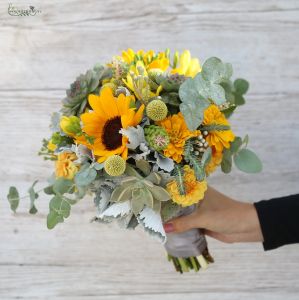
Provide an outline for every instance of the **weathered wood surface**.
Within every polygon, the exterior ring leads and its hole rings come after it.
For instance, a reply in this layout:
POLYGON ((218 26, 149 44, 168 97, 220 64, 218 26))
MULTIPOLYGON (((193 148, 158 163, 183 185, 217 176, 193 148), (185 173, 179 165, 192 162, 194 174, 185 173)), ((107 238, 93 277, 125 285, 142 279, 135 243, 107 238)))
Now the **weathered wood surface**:
POLYGON ((74 77, 97 62, 105 61, 125 48, 188 49, 203 60, 214 55, 233 63, 236 75, 250 79, 251 86, 247 105, 241 108, 231 121, 238 134, 250 134, 250 144, 264 161, 264 172, 253 177, 236 171, 227 176, 217 172, 209 182, 224 192, 236 198, 252 201, 299 192, 299 102, 298 65, 299 41, 299 1, 274 0, 268 1, 220 1, 93 1, 16 1, 15 6, 34 5, 43 12, 35 17, 12 17, 7 14, 8 3, 0 1, 0 56, 1 60, 0 77, 0 136, 1 140, 0 207, 0 299, 166 299, 299 299, 299 250, 295 244, 265 254, 260 244, 226 245, 210 240, 210 248, 217 262, 205 272, 181 276, 174 273, 164 256, 163 247, 140 231, 124 231, 115 227, 88 223, 94 212, 91 199, 86 199, 76 206, 67 222, 51 232, 46 229, 47 197, 38 200, 39 214, 33 217, 27 215, 28 201, 24 200, 16 216, 11 215, 5 197, 9 186, 15 182, 24 193, 34 179, 39 178, 44 181, 51 172, 51 163, 44 162, 36 156, 42 137, 49 134, 48 125, 51 112, 58 109, 65 90, 74 77))

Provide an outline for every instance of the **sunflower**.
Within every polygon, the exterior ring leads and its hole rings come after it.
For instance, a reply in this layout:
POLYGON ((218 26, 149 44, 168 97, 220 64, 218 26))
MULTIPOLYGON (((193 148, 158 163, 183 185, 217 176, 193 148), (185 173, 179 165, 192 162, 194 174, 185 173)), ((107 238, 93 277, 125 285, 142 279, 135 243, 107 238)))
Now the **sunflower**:
POLYGON ((57 155, 57 160, 55 164, 55 173, 56 177, 63 177, 67 179, 73 179, 75 175, 79 169, 79 166, 73 161, 77 160, 77 158, 76 154, 71 152, 63 152, 57 155))
POLYGON ((194 77, 197 73, 201 71, 201 67, 198 59, 196 58, 191 58, 191 54, 188 50, 184 50, 180 56, 179 57, 178 52, 175 53, 175 57, 176 57, 178 61, 178 65, 175 69, 171 70, 171 74, 177 74, 184 75, 190 77, 194 77))
POLYGON ((197 130, 193 131, 190 131, 187 126, 183 116, 181 112, 177 114, 172 115, 161 121, 156 123, 165 129, 168 134, 170 141, 168 145, 164 150, 164 156, 171 158, 178 163, 180 163, 182 159, 182 155, 184 151, 184 146, 187 139, 198 136, 201 132, 197 130))
POLYGON ((184 207, 189 206, 198 202, 203 199, 205 191, 207 190, 207 184, 206 180, 201 181, 197 181, 193 168, 192 170, 188 164, 183 167, 184 173, 184 183, 186 195, 181 195, 178 188, 176 181, 172 181, 167 184, 166 188, 171 196, 173 201, 178 204, 184 207))
POLYGON ((94 143, 91 144, 78 138, 78 143, 84 143, 89 149, 93 150, 94 154, 98 157, 98 162, 103 162, 110 156, 115 154, 120 155, 125 159, 127 159, 128 150, 127 145, 128 139, 119 132, 123 128, 125 129, 130 126, 136 126, 140 123, 143 116, 144 105, 141 105, 139 109, 132 108, 132 105, 135 101, 134 96, 127 96, 120 94, 116 99, 114 96, 111 88, 108 87, 103 89, 99 95, 90 94, 88 98, 92 111, 82 114, 81 119, 83 126, 82 130, 88 135, 94 137, 94 143))
MULTIPOLYGON (((231 142, 235 139, 234 133, 230 130, 217 130, 213 131, 213 130, 208 132, 208 134, 205 138, 209 145, 215 148, 216 152, 221 152, 222 154, 223 148, 229 148, 230 146, 230 142, 231 142)), ((229 123, 223 114, 216 105, 213 104, 208 107, 204 112, 204 116, 203 125, 228 125, 229 127, 229 123)))

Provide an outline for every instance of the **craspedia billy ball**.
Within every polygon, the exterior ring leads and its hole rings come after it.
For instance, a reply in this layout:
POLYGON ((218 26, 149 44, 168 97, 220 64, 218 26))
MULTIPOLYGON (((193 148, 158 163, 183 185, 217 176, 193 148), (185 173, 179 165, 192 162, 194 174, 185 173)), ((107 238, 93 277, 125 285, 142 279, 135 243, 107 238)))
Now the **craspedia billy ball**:
POLYGON ((157 99, 156 100, 152 100, 146 107, 146 113, 149 118, 154 121, 161 121, 166 118, 168 111, 166 104, 161 100, 157 99))
POLYGON ((104 169, 108 175, 113 176, 119 176, 123 174, 126 168, 126 162, 121 156, 117 155, 112 155, 105 161, 104 165, 104 169))

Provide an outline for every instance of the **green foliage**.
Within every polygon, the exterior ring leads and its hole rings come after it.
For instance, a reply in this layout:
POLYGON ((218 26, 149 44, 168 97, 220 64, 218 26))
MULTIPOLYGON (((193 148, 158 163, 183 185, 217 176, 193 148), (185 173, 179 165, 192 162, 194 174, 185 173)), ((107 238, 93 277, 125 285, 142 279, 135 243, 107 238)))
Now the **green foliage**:
POLYGON ((53 185, 53 190, 55 194, 61 195, 66 193, 70 193, 72 190, 74 186, 73 182, 70 180, 62 177, 58 177, 60 178, 57 178, 53 185))
POLYGON ((52 186, 45 189, 48 194, 52 194, 54 195, 50 201, 49 206, 49 213, 47 217, 47 225, 48 229, 52 229, 59 223, 64 222, 64 219, 69 217, 71 208, 71 205, 76 204, 78 200, 66 198, 65 194, 69 194, 74 192, 75 185, 72 180, 67 179, 60 177, 55 180, 52 186))
POLYGON ((182 84, 179 90, 179 95, 182 102, 180 105, 180 110, 184 116, 189 129, 196 130, 203 120, 203 113, 212 101, 218 105, 226 102, 225 91, 221 84, 224 81, 228 81, 232 74, 232 68, 230 64, 223 63, 220 59, 213 57, 204 62, 202 72, 196 75, 195 78, 189 78, 182 84))
POLYGON ((241 149, 241 150, 237 152, 234 156, 234 162, 238 169, 244 172, 249 173, 258 173, 262 171, 262 164, 260 160, 254 152, 248 149, 241 149))
POLYGON ((186 80, 186 77, 183 75, 176 74, 172 74, 167 76, 163 75, 156 76, 155 80, 157 84, 162 86, 163 87, 163 91, 170 92, 178 92, 179 89, 181 84, 186 80))
POLYGON ((88 162, 81 167, 81 168, 79 172, 77 172, 74 179, 77 186, 87 186, 92 183, 95 179, 97 175, 97 172, 95 168, 91 166, 88 162))
POLYGON ((36 184, 38 181, 36 180, 31 186, 28 190, 29 195, 30 199, 30 206, 29 213, 32 214, 36 214, 38 210, 37 209, 35 205, 35 201, 39 196, 37 192, 35 192, 34 188, 36 184))
POLYGON ((234 85, 236 93, 242 95, 246 94, 249 88, 249 82, 244 79, 239 79, 241 78, 234 80, 234 85))
POLYGON ((146 207, 150 208, 157 212, 160 212, 161 206, 161 202, 168 201, 170 197, 169 193, 165 189, 159 185, 161 181, 161 176, 155 172, 151 172, 147 177, 143 177, 138 173, 132 172, 133 167, 130 167, 130 176, 124 178, 121 182, 121 184, 114 189, 111 195, 110 202, 124 202, 129 200, 131 204, 132 210, 135 215, 138 215, 143 208, 146 207))
POLYGON ((201 159, 196 155, 194 154, 192 141, 190 138, 186 143, 184 149, 184 157, 185 159, 193 169, 197 180, 202 181, 205 177, 205 167, 211 158, 211 149, 209 148, 204 152, 201 158, 201 159))
POLYGON ((221 163, 221 170, 226 174, 230 173, 231 172, 232 164, 232 155, 229 149, 225 149, 223 152, 223 157, 221 163))
POLYGON ((215 83, 219 83, 218 84, 231 77, 233 72, 232 67, 232 65, 228 63, 223 63, 220 59, 215 57, 210 57, 204 64, 202 70, 202 75, 205 80, 215 83))
POLYGON ((73 143, 73 139, 67 136, 62 136, 59 132, 55 132, 54 134, 53 132, 51 139, 52 143, 56 145, 58 147, 64 147, 72 144, 73 143))
POLYGON ((182 208, 181 206, 177 204, 172 201, 167 201, 163 203, 162 204, 161 211, 161 215, 163 222, 166 222, 175 217, 176 217, 182 208))
POLYGON ((20 199, 18 191, 16 187, 12 186, 9 188, 9 192, 7 196, 8 201, 10 205, 11 210, 14 212, 16 212, 17 207, 18 209, 20 199))
POLYGON ((43 139, 42 142, 42 146, 39 152, 38 151, 38 155, 43 156, 44 160, 56 160, 56 156, 55 156, 53 151, 48 149, 47 144, 48 146, 49 140, 45 139, 43 139))
POLYGON ((230 126, 221 124, 211 124, 209 125, 204 125, 200 127, 200 130, 203 131, 223 131, 230 130, 230 126))
POLYGON ((248 144, 249 138, 247 134, 242 141, 242 137, 236 137, 234 141, 231 144, 229 149, 224 149, 223 156, 221 164, 221 168, 224 173, 230 173, 232 166, 232 160, 237 168, 242 171, 248 173, 257 173, 262 171, 262 163, 255 153, 253 151, 246 148, 248 144))
POLYGON ((176 182, 180 195, 184 195, 186 194, 184 180, 184 171, 182 167, 180 165, 176 164, 175 164, 173 172, 173 175, 176 181, 176 182))
POLYGON ((225 116, 227 118, 228 118, 232 115, 234 111, 237 107, 238 106, 233 105, 235 106, 231 106, 221 111, 225 116))
POLYGON ((230 149, 229 149, 232 154, 233 154, 237 153, 240 148, 242 145, 242 141, 241 137, 236 136, 233 142, 231 142, 231 144, 230 149))

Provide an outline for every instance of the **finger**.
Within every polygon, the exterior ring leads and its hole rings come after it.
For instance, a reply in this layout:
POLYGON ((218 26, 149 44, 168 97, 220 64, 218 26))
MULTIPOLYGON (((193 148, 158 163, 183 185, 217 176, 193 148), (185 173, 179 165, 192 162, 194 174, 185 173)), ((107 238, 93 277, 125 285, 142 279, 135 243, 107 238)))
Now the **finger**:
POLYGON ((198 217, 196 213, 193 213, 187 216, 184 216, 173 219, 163 225, 166 233, 175 232, 180 233, 178 232, 183 232, 189 230, 193 228, 199 228, 200 226, 199 218, 198 217))

